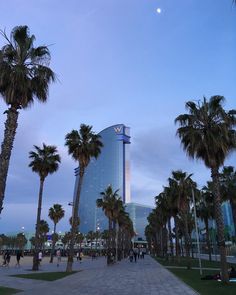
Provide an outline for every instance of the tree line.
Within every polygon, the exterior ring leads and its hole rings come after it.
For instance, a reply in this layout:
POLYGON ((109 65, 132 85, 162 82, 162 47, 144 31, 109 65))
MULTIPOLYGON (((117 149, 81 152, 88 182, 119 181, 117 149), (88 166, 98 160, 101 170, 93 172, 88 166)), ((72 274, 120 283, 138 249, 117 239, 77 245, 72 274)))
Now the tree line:
MULTIPOLYGON (((49 66, 51 57, 50 52, 47 46, 34 47, 35 36, 30 34, 28 26, 16 26, 11 32, 9 37, 4 30, 0 30, 0 34, 3 38, 5 44, 0 51, 0 91, 1 97, 9 108, 5 111, 6 119, 3 140, 1 145, 0 162, 0 215, 2 211, 5 195, 6 184, 10 160, 18 123, 19 112, 30 107, 36 101, 44 103, 47 101, 49 92, 49 85, 56 80, 56 75, 49 66)), ((69 132, 65 137, 65 145, 68 149, 68 153, 74 159, 78 166, 79 183, 77 187, 73 204, 73 211, 70 221, 71 226, 68 244, 68 258, 66 271, 71 272, 72 268, 74 252, 74 247, 78 233, 79 218, 78 215, 80 199, 80 195, 85 171, 90 162, 91 158, 97 158, 101 152, 103 145, 98 134, 95 134, 92 130, 92 126, 81 124, 80 129, 69 132)), ((29 166, 33 172, 37 173, 40 181, 34 242, 34 254, 32 270, 39 270, 38 254, 43 241, 42 230, 42 225, 46 226, 45 222, 41 219, 41 214, 45 179, 59 169, 61 158, 55 145, 48 145, 43 142, 42 147, 34 145, 34 150, 29 152, 30 161, 29 166)), ((119 216, 119 223, 117 213, 114 209, 112 212, 116 215, 116 219, 108 218, 115 224, 121 226, 116 231, 116 240, 119 238, 124 239, 124 232, 128 231, 131 222, 127 225, 127 216, 123 214, 123 220, 119 216)), ((49 212, 49 214, 54 214, 54 222, 53 249, 55 248, 56 234, 56 225, 60 218, 64 217, 64 211, 57 203, 53 209, 54 211, 60 208, 60 214, 56 218, 55 212, 49 212)), ((112 245, 111 230, 109 226, 109 245, 112 245)), ((104 209, 105 215, 110 214, 108 209, 104 209)), ((50 260, 53 261, 53 253, 50 260)))
POLYGON ((208 221, 210 219, 214 219, 216 223, 217 235, 217 243, 220 254, 222 280, 228 283, 228 278, 224 229, 224 222, 222 214, 221 205, 224 200, 229 200, 233 208, 234 223, 236 220, 235 210, 236 200, 236 176, 234 168, 231 166, 223 167, 222 171, 219 169, 224 165, 225 159, 236 149, 236 110, 232 110, 226 111, 223 106, 225 98, 217 95, 211 97, 208 101, 205 97, 202 101, 190 101, 186 103, 186 108, 189 112, 179 115, 174 122, 180 126, 177 130, 177 134, 186 153, 190 158, 202 160, 206 167, 210 169, 212 180, 202 190, 198 190, 196 182, 193 181, 192 175, 182 171, 173 171, 171 176, 168 180, 168 186, 164 187, 164 191, 156 197, 156 207, 149 217, 149 224, 145 231, 150 242, 151 238, 158 252, 163 254, 167 247, 167 243, 164 244, 168 236, 172 257, 174 257, 173 248, 172 232, 170 222, 170 218, 174 218, 175 230, 175 245, 176 251, 175 255, 178 260, 179 256, 179 235, 181 230, 184 237, 188 269, 190 266, 190 259, 191 233, 193 231, 192 208, 192 196, 196 195, 197 209, 198 215, 205 223, 208 248, 210 252, 208 221))

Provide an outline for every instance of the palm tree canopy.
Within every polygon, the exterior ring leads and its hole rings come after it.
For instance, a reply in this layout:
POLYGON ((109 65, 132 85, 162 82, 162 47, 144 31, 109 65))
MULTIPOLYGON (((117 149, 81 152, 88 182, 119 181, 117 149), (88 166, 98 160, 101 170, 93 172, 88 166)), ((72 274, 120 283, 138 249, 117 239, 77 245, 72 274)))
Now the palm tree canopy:
POLYGON ((39 102, 46 102, 48 95, 48 89, 49 83, 55 81, 55 73, 48 67, 50 60, 50 53, 47 46, 34 47, 35 36, 30 34, 28 26, 18 26, 12 29, 9 39, 4 31, 0 30, 0 34, 2 35, 6 42, 0 51, 0 93, 7 105, 11 105, 17 108, 25 108, 32 104, 36 98, 39 102))
POLYGON ((186 103, 186 108, 189 112, 189 114, 182 114, 175 119, 175 123, 179 123, 180 126, 177 131, 177 134, 181 140, 181 142, 188 155, 192 158, 202 159, 208 168, 217 168, 223 165, 225 158, 230 152, 231 150, 236 148, 236 132, 234 128, 236 125, 236 110, 232 110, 227 113, 222 106, 225 99, 223 96, 212 96, 208 102, 204 96, 203 101, 197 103, 190 101, 186 103))
POLYGON ((57 171, 59 167, 60 160, 60 156, 57 152, 57 148, 54 146, 47 145, 43 143, 43 148, 41 148, 35 145, 34 147, 37 151, 31 151, 29 154, 29 158, 33 160, 32 161, 29 165, 29 167, 31 167, 33 172, 35 172, 39 174, 41 179, 45 179, 48 175, 53 173, 57 171))
POLYGON ((207 187, 204 187, 200 193, 200 197, 198 201, 196 203, 196 211, 197 217, 204 221, 206 221, 210 219, 213 219, 215 214, 214 213, 213 194, 208 191, 207 187))
POLYGON ((43 220, 40 220, 39 229, 40 235, 44 235, 43 236, 47 234, 49 231, 49 226, 47 222, 48 221, 43 220))
POLYGON ((172 174, 173 178, 168 180, 172 185, 172 190, 175 190, 175 194, 177 198, 177 206, 178 210, 185 212, 189 211, 189 204, 191 200, 191 197, 192 189, 196 189, 196 184, 192 179, 192 174, 189 174, 180 170, 175 170, 177 171, 172 171, 172 174))
POLYGON ((102 208, 106 216, 112 220, 114 220, 116 217, 116 212, 119 207, 119 211, 123 205, 123 204, 120 197, 119 198, 118 191, 120 190, 113 191, 112 187, 110 184, 105 190, 105 191, 100 193, 100 195, 103 197, 99 199, 97 199, 97 207, 98 207, 102 208))
POLYGON ((221 192, 222 200, 226 201, 228 200, 235 204, 236 204, 236 172, 233 166, 224 166, 221 173, 220 174, 220 178, 221 192))
POLYGON ((86 124, 81 124, 80 129, 79 131, 75 130, 73 130, 65 136, 66 142, 65 144, 68 148, 68 152, 72 157, 75 160, 79 162, 79 166, 85 168, 89 164, 91 157, 97 158, 99 155, 103 146, 102 142, 100 140, 100 135, 96 134, 92 132, 92 126, 84 125, 86 124))
POLYGON ((65 214, 65 210, 61 207, 63 206, 59 204, 54 204, 53 207, 49 208, 49 213, 48 215, 50 219, 55 223, 53 224, 56 224, 63 218, 65 214))

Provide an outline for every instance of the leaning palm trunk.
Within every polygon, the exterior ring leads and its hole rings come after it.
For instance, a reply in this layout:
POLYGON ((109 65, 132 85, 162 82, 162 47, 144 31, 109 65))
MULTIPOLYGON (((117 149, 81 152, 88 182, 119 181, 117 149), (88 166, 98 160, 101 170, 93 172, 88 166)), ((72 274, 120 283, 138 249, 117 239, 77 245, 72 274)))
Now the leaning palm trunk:
POLYGON ((39 253, 40 241, 39 233, 41 216, 42 202, 43 188, 44 182, 44 178, 40 178, 40 185, 38 203, 37 217, 36 224, 35 241, 34 255, 33 260, 33 265, 32 270, 37 271, 39 266, 38 253, 39 253))
POLYGON ((209 261, 212 261, 211 252, 211 245, 210 241, 209 230, 208 220, 207 218, 203 221, 205 222, 206 234, 206 239, 208 251, 209 259, 209 261))
POLYGON ((171 222, 169 217, 168 219, 168 226, 169 240, 170 245, 171 257, 172 261, 174 258, 173 243, 172 235, 171 226, 171 222))
POLYGON ((72 272, 73 259, 74 255, 74 247, 76 239, 76 235, 78 226, 78 212, 79 206, 80 196, 82 185, 84 173, 84 171, 83 167, 80 167, 79 176, 79 181, 77 190, 76 197, 73 204, 72 222, 71 233, 71 239, 69 245, 69 250, 67 263, 66 272, 72 272))
POLYGON ((219 177, 219 173, 217 168, 213 168, 211 169, 212 179, 213 181, 214 199, 215 215, 217 228, 218 242, 220 254, 221 270, 222 281, 228 283, 229 279, 227 268, 226 251, 224 233, 224 225, 221 207, 220 190, 219 177))
POLYGON ((19 113, 15 107, 11 106, 5 113, 7 113, 7 119, 5 123, 5 125, 4 138, 1 146, 0 163, 0 215, 3 208, 3 203, 6 185, 7 176, 9 167, 10 160, 12 149, 17 127, 18 126, 17 122, 19 113))
POLYGON ((55 250, 55 246, 56 240, 55 242, 56 227, 56 223, 54 223, 54 227, 53 234, 54 232, 52 242, 52 248, 50 258, 50 263, 53 263, 53 259, 55 250))

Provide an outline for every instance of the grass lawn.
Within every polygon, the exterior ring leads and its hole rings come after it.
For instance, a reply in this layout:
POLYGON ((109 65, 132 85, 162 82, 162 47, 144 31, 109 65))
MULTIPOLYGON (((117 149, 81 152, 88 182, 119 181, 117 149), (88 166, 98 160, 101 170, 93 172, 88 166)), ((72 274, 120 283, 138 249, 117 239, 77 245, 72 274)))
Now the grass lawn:
MULTIPOLYGON (((187 265, 186 258, 184 257, 180 257, 180 261, 179 264, 176 260, 174 261, 170 261, 172 260, 167 261, 165 258, 155 257, 154 257, 156 260, 164 266, 179 266, 184 267, 187 265)), ((201 259, 203 269, 204 268, 220 268, 220 262, 216 261, 211 261, 211 262, 207 260, 201 259)), ((191 263, 192 267, 199 267, 199 260, 195 258, 191 258, 191 263)), ((236 264, 229 263, 229 268, 232 264, 233 265, 236 267, 236 264)))
MULTIPOLYGON (((202 280, 200 275, 199 270, 190 270, 178 268, 169 268, 168 270, 174 274, 202 295, 207 295, 211 294, 218 295, 236 295, 236 283, 231 283, 228 285, 224 285, 220 282, 213 280, 202 280)), ((164 258, 154 257, 158 262, 164 266, 172 266, 181 267, 186 266, 186 258, 181 257, 179 264, 175 261, 168 261, 164 258)), ((210 262, 206 260, 202 260, 202 266, 208 268, 219 268, 220 266, 219 262, 214 261, 210 262)), ((203 276, 208 275, 212 275, 219 272, 219 270, 203 270, 203 276)), ((193 267, 198 267, 198 259, 191 259, 191 263, 193 267)), ((231 265, 233 264, 228 264, 231 265)))
MULTIPOLYGON (((200 280, 200 277, 199 270, 195 270, 175 269, 167 269, 170 271, 202 295, 207 295, 211 294, 218 295, 235 295, 236 293, 236 283, 231 283, 228 285, 224 285, 220 282, 213 280, 200 280)), ((203 276, 216 273, 216 271, 203 271, 203 276)))
POLYGON ((22 290, 19 290, 11 288, 4 287, 0 286, 0 294, 3 295, 8 295, 15 294, 21 291, 22 290))
POLYGON ((74 271, 69 273, 65 272, 52 272, 36 273, 26 274, 12 275, 12 277, 24 278, 29 279, 41 280, 48 281, 54 281, 65 277, 75 273, 79 271, 74 271))

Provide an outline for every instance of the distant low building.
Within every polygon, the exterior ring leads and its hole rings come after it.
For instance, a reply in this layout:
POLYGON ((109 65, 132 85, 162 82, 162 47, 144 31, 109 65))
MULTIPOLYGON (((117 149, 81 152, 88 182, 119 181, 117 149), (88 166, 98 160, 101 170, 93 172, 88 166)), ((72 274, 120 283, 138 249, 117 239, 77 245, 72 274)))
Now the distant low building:
POLYGON ((131 219, 133 223, 135 234, 136 232, 136 236, 134 238, 135 241, 142 240, 146 240, 145 233, 145 227, 147 226, 148 222, 147 218, 151 212, 154 208, 154 207, 149 206, 135 203, 131 202, 132 203, 127 203, 125 204, 126 208, 127 213, 128 212, 131 219))

